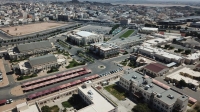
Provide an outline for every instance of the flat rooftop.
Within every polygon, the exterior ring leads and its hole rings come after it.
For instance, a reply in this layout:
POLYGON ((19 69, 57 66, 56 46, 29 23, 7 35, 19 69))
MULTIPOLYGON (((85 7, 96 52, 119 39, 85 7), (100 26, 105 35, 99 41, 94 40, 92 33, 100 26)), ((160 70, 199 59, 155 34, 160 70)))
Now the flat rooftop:
POLYGON ((106 43, 100 42, 102 43, 98 43, 92 44, 98 47, 102 50, 105 51, 113 49, 118 48, 118 46, 112 43, 106 43))
POLYGON ((95 34, 90 32, 84 31, 78 31, 76 34, 79 36, 84 37, 88 37, 92 35, 97 35, 95 34))
POLYGON ((109 33, 109 31, 113 28, 109 27, 102 26, 92 25, 89 25, 79 28, 81 31, 96 32, 94 33, 100 34, 104 34, 109 33))
POLYGON ((174 79, 178 81, 183 80, 187 83, 190 83, 195 85, 196 86, 200 85, 199 84, 197 80, 192 79, 188 77, 185 77, 179 74, 174 73, 172 74, 171 74, 165 77, 172 79, 174 79))
POLYGON ((87 85, 87 88, 85 88, 79 87, 79 91, 80 89, 87 97, 89 89, 93 94, 94 95, 91 95, 93 99, 91 101, 94 103, 80 110, 80 112, 108 112, 114 109, 115 107, 110 103, 101 95, 95 90, 90 86, 88 87, 87 85))

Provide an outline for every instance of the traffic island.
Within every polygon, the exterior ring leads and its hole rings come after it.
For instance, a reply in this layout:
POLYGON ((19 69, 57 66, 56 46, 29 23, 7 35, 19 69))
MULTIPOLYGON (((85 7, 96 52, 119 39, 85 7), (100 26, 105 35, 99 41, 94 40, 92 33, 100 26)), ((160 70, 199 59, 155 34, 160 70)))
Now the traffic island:
POLYGON ((23 95, 23 88, 22 90, 21 85, 17 86, 11 89, 10 93, 15 96, 19 96, 23 95))
POLYGON ((106 67, 107 66, 101 65, 97 67, 100 69, 105 69, 106 67))

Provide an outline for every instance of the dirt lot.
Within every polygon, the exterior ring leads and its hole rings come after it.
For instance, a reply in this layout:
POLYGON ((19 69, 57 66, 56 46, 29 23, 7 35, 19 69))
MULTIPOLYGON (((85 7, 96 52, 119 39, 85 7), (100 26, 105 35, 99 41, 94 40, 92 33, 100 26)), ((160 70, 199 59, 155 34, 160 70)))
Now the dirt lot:
POLYGON ((12 27, 0 28, 2 30, 5 32, 6 32, 11 35, 15 36, 24 35, 32 33, 41 31, 57 27, 62 26, 67 24, 62 23, 48 22, 44 22, 42 23, 28 24, 29 25, 16 26, 12 27))

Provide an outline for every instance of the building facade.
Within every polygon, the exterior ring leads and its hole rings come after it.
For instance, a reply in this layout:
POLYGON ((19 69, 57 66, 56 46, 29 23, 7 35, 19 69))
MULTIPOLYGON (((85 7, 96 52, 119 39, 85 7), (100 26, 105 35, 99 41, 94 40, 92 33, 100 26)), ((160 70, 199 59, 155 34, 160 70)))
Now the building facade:
POLYGON ((86 45, 98 42, 103 42, 104 37, 102 35, 89 32, 85 31, 74 30, 73 32, 72 30, 72 32, 68 34, 67 38, 72 42, 78 45, 86 45))
POLYGON ((121 76, 119 83, 120 86, 124 88, 132 94, 133 96, 138 102, 143 101, 145 102, 152 107, 152 108, 161 112, 171 112, 173 111, 182 112, 186 111, 187 106, 189 98, 189 97, 181 93, 178 93, 172 89, 168 86, 156 80, 135 72, 131 70, 128 71, 124 74, 126 75, 121 76))

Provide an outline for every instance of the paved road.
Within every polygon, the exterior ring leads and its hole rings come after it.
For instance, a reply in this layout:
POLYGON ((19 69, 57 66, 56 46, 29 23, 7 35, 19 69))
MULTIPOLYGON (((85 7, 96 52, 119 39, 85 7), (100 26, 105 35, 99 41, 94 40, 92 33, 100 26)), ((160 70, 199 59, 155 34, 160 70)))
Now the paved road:
MULTIPOLYGON (((15 100, 23 98, 26 98, 29 94, 36 93, 34 92, 45 90, 55 86, 70 82, 74 80, 77 80, 82 78, 86 76, 90 76, 95 74, 99 74, 114 70, 118 69, 119 68, 116 64, 115 65, 113 61, 116 60, 121 61, 119 60, 123 60, 128 57, 130 56, 128 55, 125 55, 117 57, 114 58, 101 61, 102 60, 96 60, 95 63, 89 64, 85 66, 87 68, 92 70, 92 73, 79 77, 65 81, 48 86, 38 89, 34 91, 28 92, 27 94, 20 96, 14 96, 10 94, 10 90, 14 87, 20 85, 20 82, 15 82, 12 81, 14 81, 12 75, 8 75, 9 82, 13 82, 9 86, 4 87, 0 88, 0 99, 7 99, 11 98, 15 100), (104 69, 99 69, 98 67, 99 65, 103 65, 107 67, 104 69)), ((42 78, 42 77, 38 77, 33 79, 27 80, 30 81, 42 78)), ((44 77, 52 75, 59 74, 57 73, 53 73, 45 76, 42 76, 44 77)), ((28 82, 26 81, 21 81, 24 82, 28 82)), ((68 71, 70 70, 65 70, 68 71)), ((79 66, 78 68, 80 68, 79 66)))

